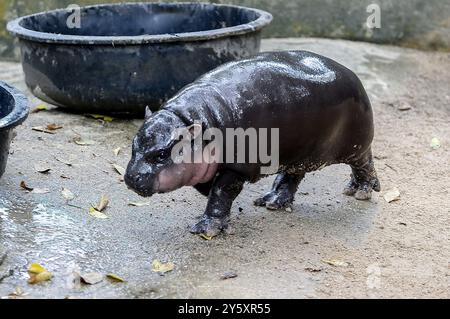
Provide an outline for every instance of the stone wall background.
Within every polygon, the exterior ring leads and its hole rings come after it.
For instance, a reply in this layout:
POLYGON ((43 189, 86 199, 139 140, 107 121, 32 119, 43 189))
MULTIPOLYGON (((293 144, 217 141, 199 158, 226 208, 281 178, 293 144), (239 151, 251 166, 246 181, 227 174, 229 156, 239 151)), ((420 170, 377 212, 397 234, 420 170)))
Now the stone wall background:
MULTIPOLYGON (((450 51, 450 0, 301 0, 218 0, 209 2, 236 4, 264 9, 274 14, 273 24, 264 31, 264 37, 300 37, 304 36, 313 37, 339 38, 392 44, 423 49, 440 50, 450 51), (366 20, 369 15, 366 11, 367 6, 372 3, 380 4, 381 10, 381 28, 369 30, 366 26, 366 20)), ((17 60, 18 54, 14 41, 5 29, 7 21, 19 16, 46 10, 66 7, 72 3, 83 5, 101 3, 124 2, 119 0, 0 0, 0 58, 17 60)))

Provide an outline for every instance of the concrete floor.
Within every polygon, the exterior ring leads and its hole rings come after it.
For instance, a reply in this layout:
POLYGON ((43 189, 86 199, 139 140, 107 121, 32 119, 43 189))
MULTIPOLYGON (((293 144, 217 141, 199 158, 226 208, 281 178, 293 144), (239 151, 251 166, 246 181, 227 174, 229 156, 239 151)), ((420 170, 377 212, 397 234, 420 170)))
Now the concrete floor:
MULTIPOLYGON (((131 207, 128 203, 144 201, 127 189, 113 168, 112 162, 125 167, 130 156, 130 143, 142 120, 116 120, 106 123, 83 116, 66 113, 56 108, 32 114, 24 125, 18 128, 6 174, 0 181, 0 256, 6 252, 6 258, 0 266, 0 278, 12 269, 14 274, 0 281, 0 296, 6 296, 20 286, 25 292, 25 298, 169 298, 234 297, 238 298, 399 297, 450 297, 450 168, 450 91, 450 55, 338 40, 304 39, 277 39, 263 41, 263 50, 303 49, 326 55, 344 64, 359 75, 368 91, 374 108, 376 129, 374 148, 376 166, 384 191, 395 186, 401 190, 401 200, 387 204, 379 193, 369 202, 359 202, 340 194, 348 179, 349 168, 342 165, 329 167, 307 176, 296 198, 293 212, 274 212, 254 207, 251 201, 270 187, 273 177, 245 187, 232 209, 233 234, 223 235, 208 241, 189 233, 187 229, 203 211, 207 200, 191 188, 184 188, 169 194, 153 196, 147 207, 131 207), (126 279, 126 283, 113 283, 107 280, 92 286, 72 285, 73 271, 115 273, 126 279), (34 262, 40 263, 55 275, 51 281, 36 285, 27 284, 27 266, 34 262), (97 202, 103 193, 112 200, 106 212, 108 219, 96 219, 88 214, 90 204, 97 202), (174 262, 175 270, 163 276, 151 271, 153 259, 174 262), (32 131, 33 127, 52 123, 64 126, 53 135, 32 131), (22 180, 32 187, 50 189, 48 194, 30 194, 19 187, 22 180), (62 187, 76 194, 69 206, 61 194, 62 187), (72 141, 77 136, 93 141, 94 145, 80 146, 72 141), (47 166, 52 170, 46 175, 36 172, 35 165, 47 166), (236 271, 238 278, 220 280, 222 273, 236 271), (433 137, 440 139, 441 148, 432 150, 429 143, 433 137), (341 265, 330 265, 323 260, 339 260, 341 265), (122 151, 117 157, 112 151, 120 146, 122 151), (412 107, 404 112, 398 108, 406 105, 412 107)), ((0 62, 0 79, 26 91, 20 64, 0 62)), ((43 103, 29 94, 31 108, 43 103)))

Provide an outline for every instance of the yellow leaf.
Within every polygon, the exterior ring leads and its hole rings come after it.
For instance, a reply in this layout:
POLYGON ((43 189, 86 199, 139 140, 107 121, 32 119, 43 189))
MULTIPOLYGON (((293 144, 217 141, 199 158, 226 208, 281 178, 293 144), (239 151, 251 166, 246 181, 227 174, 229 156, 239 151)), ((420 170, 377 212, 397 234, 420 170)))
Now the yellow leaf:
POLYGON ((163 274, 171 271, 174 269, 174 265, 172 262, 162 263, 157 259, 153 261, 152 266, 152 271, 155 272, 161 273, 163 274))
POLYGON ((115 274, 111 273, 110 273, 106 275, 106 277, 116 282, 125 282, 125 280, 119 276, 115 274))
POLYGON ((28 281, 29 284, 34 284, 39 283, 44 281, 48 281, 52 278, 52 274, 50 272, 46 271, 45 271, 38 274, 32 273, 28 274, 30 275, 30 277, 28 281))
POLYGON ((95 119, 100 119, 107 122, 110 122, 114 120, 114 118, 109 116, 98 114, 88 114, 86 115, 95 119))
POLYGON ((38 263, 35 263, 31 264, 28 270, 29 275, 30 277, 28 281, 28 283, 33 284, 41 282, 50 280, 52 278, 52 274, 39 264, 38 263))
POLYGON ((48 109, 47 105, 43 104, 41 104, 37 105, 33 110, 32 113, 37 113, 41 111, 47 110, 48 109))
POLYGON ((43 272, 47 270, 39 264, 37 263, 32 263, 29 268, 28 271, 28 272, 38 274, 43 272))
POLYGON ((213 236, 208 236, 205 234, 202 233, 198 235, 200 236, 200 237, 206 240, 208 240, 208 241, 213 239, 213 236))

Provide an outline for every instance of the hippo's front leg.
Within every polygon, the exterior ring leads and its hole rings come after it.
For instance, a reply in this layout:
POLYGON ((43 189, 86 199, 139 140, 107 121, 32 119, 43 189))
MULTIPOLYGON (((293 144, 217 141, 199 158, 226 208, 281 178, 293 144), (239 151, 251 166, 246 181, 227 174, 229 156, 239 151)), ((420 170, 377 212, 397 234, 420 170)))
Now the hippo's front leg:
POLYGON ((218 173, 213 183, 212 188, 209 194, 206 210, 200 222, 199 222, 191 228, 191 233, 202 234, 211 237, 218 235, 222 230, 227 229, 231 207, 234 200, 239 194, 241 192, 245 180, 241 176, 230 170, 225 170, 218 173))

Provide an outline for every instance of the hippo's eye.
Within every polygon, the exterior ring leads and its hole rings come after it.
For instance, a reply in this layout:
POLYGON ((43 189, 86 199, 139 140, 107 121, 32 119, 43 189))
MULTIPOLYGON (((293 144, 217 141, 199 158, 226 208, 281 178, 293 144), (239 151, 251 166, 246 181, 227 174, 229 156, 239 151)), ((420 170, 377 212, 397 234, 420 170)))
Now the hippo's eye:
POLYGON ((156 161, 161 162, 165 161, 169 156, 169 152, 166 150, 162 150, 158 152, 155 157, 156 161))

